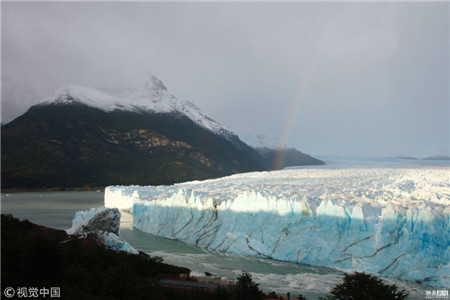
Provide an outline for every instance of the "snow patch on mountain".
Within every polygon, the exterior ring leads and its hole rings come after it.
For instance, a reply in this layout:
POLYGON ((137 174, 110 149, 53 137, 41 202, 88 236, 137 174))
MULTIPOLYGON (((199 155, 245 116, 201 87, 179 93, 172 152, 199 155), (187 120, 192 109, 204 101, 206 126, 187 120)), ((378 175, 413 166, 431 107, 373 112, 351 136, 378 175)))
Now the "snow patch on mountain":
POLYGON ((135 112, 166 113, 178 113, 186 116, 202 127, 216 134, 223 136, 229 140, 237 136, 201 112, 192 102, 180 99, 169 93, 162 81, 152 74, 149 74, 149 78, 143 86, 134 88, 112 89, 98 89, 73 85, 65 85, 57 90, 40 105, 67 105, 80 104, 110 112, 116 110, 121 110, 135 112))

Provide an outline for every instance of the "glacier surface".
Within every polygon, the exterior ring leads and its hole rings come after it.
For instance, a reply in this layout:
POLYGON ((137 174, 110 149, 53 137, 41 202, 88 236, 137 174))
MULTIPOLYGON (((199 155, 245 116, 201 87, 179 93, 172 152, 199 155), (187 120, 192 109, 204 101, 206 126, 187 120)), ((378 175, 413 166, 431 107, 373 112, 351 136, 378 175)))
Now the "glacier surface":
POLYGON ((414 168, 292 169, 278 171, 240 174, 213 180, 197 181, 167 186, 110 186, 105 189, 105 206, 132 210, 134 227, 148 233, 216 250, 305 264, 336 268, 347 272, 361 271, 377 275, 421 282, 433 286, 450 287, 450 238, 449 234, 450 206, 449 168, 414 168))

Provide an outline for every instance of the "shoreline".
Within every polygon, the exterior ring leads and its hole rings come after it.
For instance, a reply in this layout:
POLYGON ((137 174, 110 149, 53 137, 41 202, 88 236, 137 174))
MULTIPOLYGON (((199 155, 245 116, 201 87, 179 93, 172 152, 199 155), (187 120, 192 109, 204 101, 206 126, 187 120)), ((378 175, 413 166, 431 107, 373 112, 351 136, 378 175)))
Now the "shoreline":
POLYGON ((39 188, 35 189, 19 188, 1 188, 1 192, 2 194, 11 193, 21 193, 42 192, 55 192, 74 191, 85 191, 100 192, 104 192, 105 188, 106 187, 78 187, 80 188, 75 187, 67 188, 53 187, 51 188, 39 188))

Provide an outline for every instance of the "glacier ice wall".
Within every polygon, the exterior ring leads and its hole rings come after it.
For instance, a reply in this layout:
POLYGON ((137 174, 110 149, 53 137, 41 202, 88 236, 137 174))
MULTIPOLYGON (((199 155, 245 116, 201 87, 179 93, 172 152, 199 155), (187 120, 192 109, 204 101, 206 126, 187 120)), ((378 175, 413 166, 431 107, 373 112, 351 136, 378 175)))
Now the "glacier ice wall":
POLYGON ((450 237, 449 233, 450 207, 449 168, 415 169, 303 169, 241 174, 213 180, 191 182, 169 186, 111 186, 105 190, 105 206, 133 209, 135 228, 153 234, 216 250, 306 264, 336 268, 346 271, 359 271, 407 280, 420 281, 433 286, 450 287, 450 237))

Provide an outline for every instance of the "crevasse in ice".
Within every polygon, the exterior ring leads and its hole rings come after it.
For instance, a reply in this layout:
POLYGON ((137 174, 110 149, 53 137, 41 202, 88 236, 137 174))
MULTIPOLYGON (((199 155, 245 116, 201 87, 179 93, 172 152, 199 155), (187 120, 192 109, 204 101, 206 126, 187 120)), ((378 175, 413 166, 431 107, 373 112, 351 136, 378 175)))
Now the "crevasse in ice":
POLYGON ((449 233, 450 207, 449 168, 413 168, 395 169, 380 168, 376 169, 303 169, 240 174, 213 180, 189 182, 170 186, 110 186, 105 191, 105 206, 133 210, 135 228, 156 235, 216 250, 306 264, 336 268, 346 271, 361 271, 387 277, 419 281, 433 286, 450 287, 450 238, 449 233))

